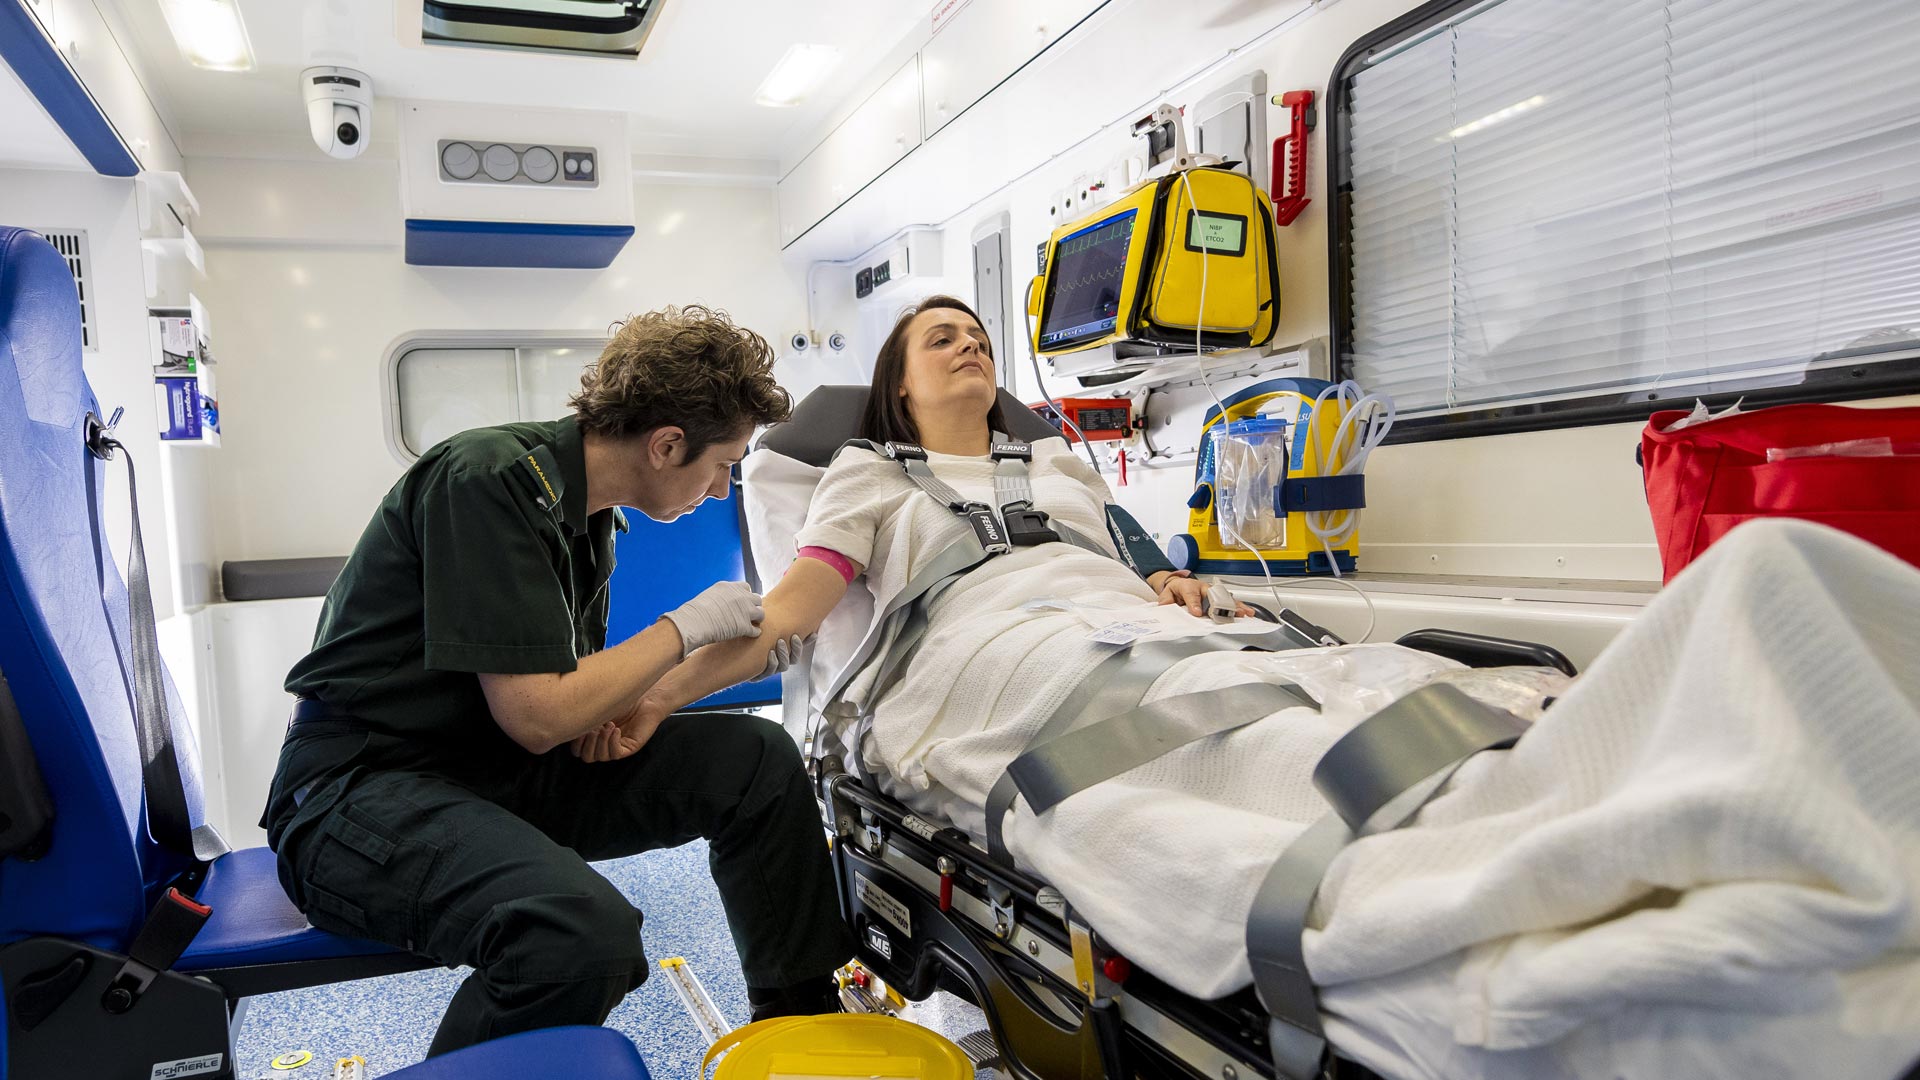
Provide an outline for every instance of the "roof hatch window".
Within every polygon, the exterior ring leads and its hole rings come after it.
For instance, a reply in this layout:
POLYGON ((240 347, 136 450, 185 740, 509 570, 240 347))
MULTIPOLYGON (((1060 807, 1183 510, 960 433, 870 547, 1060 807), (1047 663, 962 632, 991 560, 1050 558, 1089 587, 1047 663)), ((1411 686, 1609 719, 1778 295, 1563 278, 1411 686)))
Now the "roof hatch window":
POLYGON ((456 4, 423 0, 423 39, 429 43, 484 47, 566 52, 606 56, 637 57, 666 0, 465 0, 456 4))

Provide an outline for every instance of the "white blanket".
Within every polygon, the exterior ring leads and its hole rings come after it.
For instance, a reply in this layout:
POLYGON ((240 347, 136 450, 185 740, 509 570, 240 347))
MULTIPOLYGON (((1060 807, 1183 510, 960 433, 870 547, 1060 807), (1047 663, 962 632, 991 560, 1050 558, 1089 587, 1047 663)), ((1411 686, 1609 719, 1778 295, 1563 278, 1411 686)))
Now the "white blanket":
MULTIPOLYGON (((1443 960, 1454 988, 1444 1019, 1457 1045, 1499 1051, 1545 1047, 1596 1021, 1689 1004, 1754 1015, 1832 1011, 1844 973, 1920 947, 1912 906, 1920 874, 1920 574, 1855 540, 1810 526, 1774 523, 1733 537, 1659 598, 1514 751, 1473 761, 1412 827, 1355 844, 1329 873, 1306 953, 1314 978, 1364 1031, 1392 1018, 1367 988, 1443 960)), ((1386 702, 1446 672, 1449 665, 1390 645, 1318 652, 1206 655, 1179 665, 1157 683, 1148 700, 1255 679, 1296 682, 1322 701, 1322 710, 1288 709, 1233 733, 1202 741, 1073 798, 1039 819, 1019 809, 1006 830, 1015 856, 1058 887, 1118 949, 1183 991, 1213 997, 1249 982, 1243 935, 1253 890, 1274 856, 1326 807, 1308 782, 1312 766, 1333 739, 1386 702)), ((1088 641, 1089 628, 1123 617, 1173 635, 1200 629, 1188 615, 1132 604, 1113 611, 1034 611, 1023 597, 1071 596, 1106 572, 1099 559, 1071 554, 1007 559, 942 599, 930 639, 903 682, 880 701, 866 756, 910 803, 980 834, 985 792, 1067 692, 1110 647, 1088 641)), ((1912 1009, 1898 1019, 1893 1046, 1920 1053, 1912 1009)))

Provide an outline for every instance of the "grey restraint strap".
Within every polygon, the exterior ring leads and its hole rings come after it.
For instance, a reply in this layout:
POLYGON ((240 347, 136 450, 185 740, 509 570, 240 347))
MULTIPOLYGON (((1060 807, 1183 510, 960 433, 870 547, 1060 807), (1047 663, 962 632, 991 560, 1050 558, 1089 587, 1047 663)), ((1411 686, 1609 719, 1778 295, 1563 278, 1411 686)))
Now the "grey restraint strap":
POLYGON ((830 688, 827 701, 837 700, 880 643, 895 617, 919 600, 921 596, 947 578, 962 574, 990 558, 993 553, 985 550, 972 533, 967 533, 943 550, 906 584, 875 619, 866 635, 830 688))
POLYGON ((908 476, 925 492, 949 508, 958 511, 977 504, 967 499, 939 478, 923 458, 902 458, 901 462, 908 476))
POLYGON ((943 579, 935 582, 906 609, 900 630, 888 647, 887 654, 882 660, 869 693, 869 700, 877 702, 891 685, 895 677, 906 668, 924 639, 930 626, 930 612, 933 606, 947 590, 958 583, 962 575, 950 575, 943 579))
MULTIPOLYGON (((1260 635, 1211 634, 1187 639, 1148 642, 1121 648, 1101 662, 1083 678, 1028 743, 1026 754, 1044 747, 1079 726, 1081 721, 1114 717, 1133 710, 1158 678, 1181 660, 1207 652, 1251 648, 1275 650, 1301 647, 1302 642, 1283 627, 1260 635)), ((1009 866, 1013 860, 1004 842, 1004 820, 1022 789, 1010 769, 1002 774, 990 791, 985 806, 989 856, 1009 866)))
POLYGON ((1003 510, 1012 507, 1026 508, 1034 505, 1029 472, 1030 449, 1023 443, 1008 443, 996 434, 993 450, 995 465, 994 475, 995 505, 1003 510))
POLYGON ((1180 695, 1147 704, 1068 733, 1022 754, 1007 769, 1034 814, 1044 813, 1072 795, 1155 760, 1177 748, 1209 736, 1230 731, 1290 706, 1317 707, 1317 703, 1296 686, 1261 682, 1248 682, 1202 692, 1180 695))
MULTIPOLYGON (((995 495, 994 502, 1006 524, 1010 541, 1020 542, 1016 525, 1016 516, 1036 509, 1030 475, 1031 448, 1029 444, 1015 441, 995 432, 991 455, 995 461, 994 482, 995 495)), ((1111 558, 1115 556, 1096 541, 1042 512, 1040 518, 1059 540, 1103 557, 1111 558)))
POLYGON ((1408 822, 1466 760, 1483 750, 1509 747, 1526 731, 1526 721, 1481 704, 1450 685, 1431 685, 1403 697, 1343 736, 1317 763, 1313 781, 1335 810, 1306 830, 1278 858, 1255 895, 1246 937, 1256 990, 1270 1014, 1269 1037, 1277 1076, 1285 1080, 1311 1080, 1322 1075, 1328 1045, 1304 956, 1303 934, 1322 879, 1336 857, 1357 836, 1391 830, 1408 822))
MULTIPOLYGON (((1122 673, 1137 670, 1151 670, 1147 683, 1181 657, 1177 654, 1153 671, 1155 665, 1144 657, 1134 658, 1131 647, 1122 647, 1102 660, 1074 688, 1032 738, 1028 746, 1044 744, 1071 726, 1090 706, 1097 693, 1122 673), (1126 665, 1131 658, 1143 661, 1138 669, 1126 665)), ((1003 832, 1004 820, 1018 794, 1018 787, 1012 776, 1003 772, 989 792, 985 806, 988 850, 991 858, 1010 866, 1013 860, 1005 845, 1003 832)), ((1204 650, 1194 641, 1155 644, 1191 647, 1183 655, 1194 655, 1204 650)))

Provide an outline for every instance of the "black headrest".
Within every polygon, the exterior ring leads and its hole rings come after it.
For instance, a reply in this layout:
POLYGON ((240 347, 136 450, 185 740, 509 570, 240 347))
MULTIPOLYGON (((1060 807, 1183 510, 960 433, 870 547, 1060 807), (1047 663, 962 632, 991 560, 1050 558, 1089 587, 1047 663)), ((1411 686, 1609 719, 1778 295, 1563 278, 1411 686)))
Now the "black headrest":
MULTIPOLYGON (((812 465, 825 467, 839 448, 849 440, 860 437, 859 429, 869 394, 869 387, 854 385, 823 385, 810 392, 795 408, 789 421, 770 427, 759 439, 758 446, 812 465)), ((1004 388, 999 389, 999 405, 1010 429, 1006 434, 1029 443, 1060 435, 1057 430, 1004 388)))

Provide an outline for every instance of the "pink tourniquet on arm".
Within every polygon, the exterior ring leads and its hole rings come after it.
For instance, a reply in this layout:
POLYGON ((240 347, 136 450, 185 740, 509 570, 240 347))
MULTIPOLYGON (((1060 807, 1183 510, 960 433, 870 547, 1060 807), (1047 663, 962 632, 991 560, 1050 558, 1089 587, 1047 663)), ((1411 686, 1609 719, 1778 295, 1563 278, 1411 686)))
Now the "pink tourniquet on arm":
POLYGON ((838 552, 828 548, 817 546, 808 546, 799 548, 797 558, 811 558, 824 563, 839 572, 849 584, 856 575, 851 561, 845 556, 838 552))

